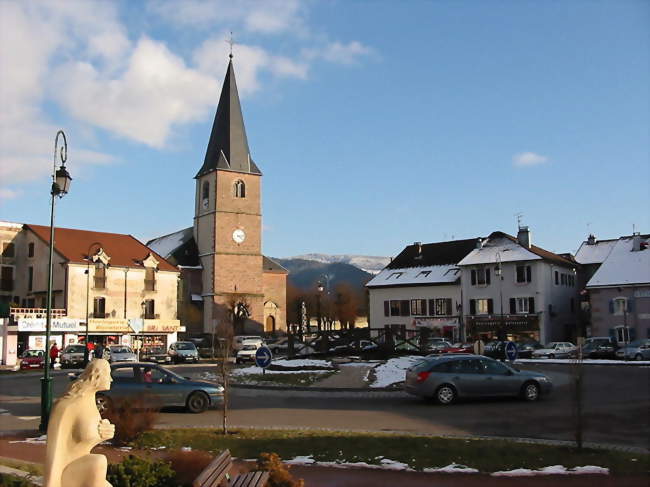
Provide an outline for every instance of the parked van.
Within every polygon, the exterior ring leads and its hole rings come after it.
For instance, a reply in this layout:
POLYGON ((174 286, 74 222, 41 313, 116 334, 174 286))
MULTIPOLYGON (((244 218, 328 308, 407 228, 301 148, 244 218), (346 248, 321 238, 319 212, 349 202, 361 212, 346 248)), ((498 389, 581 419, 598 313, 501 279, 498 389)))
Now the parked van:
POLYGON ((235 353, 242 349, 244 345, 244 341, 246 341, 246 344, 249 345, 255 344, 257 349, 265 343, 261 336, 241 336, 237 336, 233 337, 233 349, 235 353))

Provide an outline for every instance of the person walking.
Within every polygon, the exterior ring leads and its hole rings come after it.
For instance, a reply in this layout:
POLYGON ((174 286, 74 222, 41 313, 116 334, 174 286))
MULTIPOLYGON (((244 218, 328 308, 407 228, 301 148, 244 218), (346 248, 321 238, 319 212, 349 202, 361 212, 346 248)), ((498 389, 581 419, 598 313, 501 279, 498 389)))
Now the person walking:
POLYGON ((104 349, 101 343, 99 342, 97 342, 94 347, 94 357, 98 359, 103 358, 103 353, 104 349))
POLYGON ((55 341, 50 349, 49 353, 50 357, 50 368, 54 368, 55 361, 58 357, 59 353, 59 350, 55 341))

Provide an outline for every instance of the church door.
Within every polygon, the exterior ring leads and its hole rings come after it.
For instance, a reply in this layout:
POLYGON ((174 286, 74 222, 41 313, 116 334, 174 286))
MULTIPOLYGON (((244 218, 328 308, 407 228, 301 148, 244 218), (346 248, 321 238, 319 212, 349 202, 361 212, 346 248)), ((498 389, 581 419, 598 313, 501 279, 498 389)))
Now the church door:
POLYGON ((266 319, 265 328, 265 332, 274 333, 275 331, 275 319, 274 317, 269 315, 266 319))

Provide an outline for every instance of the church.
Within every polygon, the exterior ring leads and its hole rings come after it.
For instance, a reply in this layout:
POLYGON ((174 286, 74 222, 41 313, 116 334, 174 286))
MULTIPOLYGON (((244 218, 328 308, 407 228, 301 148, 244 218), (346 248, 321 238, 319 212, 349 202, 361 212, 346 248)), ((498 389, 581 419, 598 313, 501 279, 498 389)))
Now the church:
POLYGON ((212 333, 222 325, 232 323, 234 313, 235 334, 255 334, 286 331, 286 283, 288 271, 262 253, 262 219, 261 196, 262 172, 251 157, 239 98, 231 53, 204 160, 195 177, 196 185, 193 226, 152 240, 146 245, 181 269, 178 317, 186 329, 188 337, 198 337, 212 333))

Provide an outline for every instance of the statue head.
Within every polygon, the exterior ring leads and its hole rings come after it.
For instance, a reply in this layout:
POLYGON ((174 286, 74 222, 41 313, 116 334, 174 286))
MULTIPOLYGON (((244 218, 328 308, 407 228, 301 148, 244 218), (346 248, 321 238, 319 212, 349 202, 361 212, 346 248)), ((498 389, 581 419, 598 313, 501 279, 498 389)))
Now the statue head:
POLYGON ((69 387, 63 398, 77 397, 86 393, 101 391, 110 389, 111 383, 112 382, 110 365, 108 361, 104 359, 94 359, 88 363, 84 370, 77 379, 69 387))

